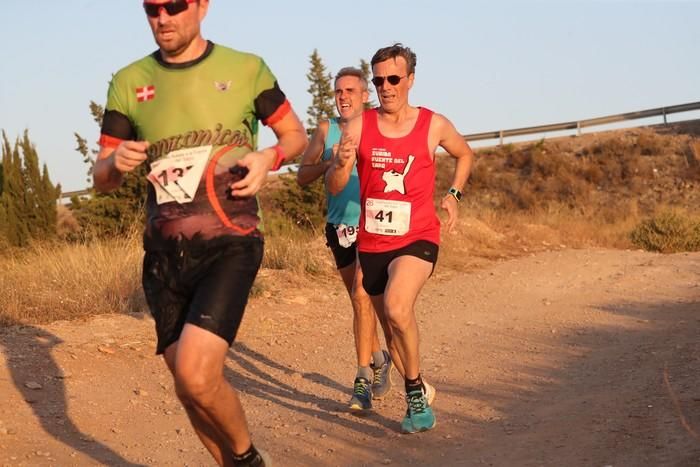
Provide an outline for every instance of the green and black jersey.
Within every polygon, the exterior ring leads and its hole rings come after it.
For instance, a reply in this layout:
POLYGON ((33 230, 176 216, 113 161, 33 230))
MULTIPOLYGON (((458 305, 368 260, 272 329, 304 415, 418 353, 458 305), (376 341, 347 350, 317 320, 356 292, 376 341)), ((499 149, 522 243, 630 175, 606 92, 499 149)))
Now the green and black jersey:
POLYGON ((238 160, 257 147, 258 122, 269 125, 284 117, 290 110, 290 106, 275 77, 261 58, 255 55, 241 52, 209 42, 205 53, 194 61, 181 64, 170 64, 162 61, 158 51, 120 70, 111 80, 100 140, 102 147, 116 147, 122 140, 144 140, 151 143, 148 152, 148 182, 147 223, 145 241, 147 249, 156 248, 162 240, 181 237, 262 236, 261 218, 256 198, 233 198, 229 185, 245 175, 235 164, 238 160))

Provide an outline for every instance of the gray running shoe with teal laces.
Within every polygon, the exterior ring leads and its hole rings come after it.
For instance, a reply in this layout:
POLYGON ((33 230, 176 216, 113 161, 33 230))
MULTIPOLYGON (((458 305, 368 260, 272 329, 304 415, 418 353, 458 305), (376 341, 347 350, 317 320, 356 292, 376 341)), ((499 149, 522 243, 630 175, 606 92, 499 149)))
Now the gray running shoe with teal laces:
POLYGON ((380 399, 386 395, 390 390, 392 385, 391 372, 393 365, 390 354, 385 350, 383 350, 384 358, 384 363, 377 367, 370 365, 373 372, 372 393, 374 399, 380 399))

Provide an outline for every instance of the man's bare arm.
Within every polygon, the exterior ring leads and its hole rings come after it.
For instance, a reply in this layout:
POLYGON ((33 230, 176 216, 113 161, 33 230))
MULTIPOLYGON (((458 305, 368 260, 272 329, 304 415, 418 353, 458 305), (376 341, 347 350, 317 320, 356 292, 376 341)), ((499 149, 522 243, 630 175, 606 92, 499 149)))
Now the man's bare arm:
POLYGON ((123 141, 115 148, 102 147, 97 157, 93 172, 93 178, 94 186, 97 191, 105 193, 117 189, 123 182, 124 174, 130 172, 147 160, 146 150, 148 149, 149 143, 145 141, 123 141))
POLYGON ((304 186, 313 182, 324 174, 330 165, 330 161, 323 161, 322 156, 325 149, 325 140, 329 126, 328 121, 322 121, 314 132, 307 148, 302 156, 301 161, 297 175, 297 181, 300 186, 304 186))

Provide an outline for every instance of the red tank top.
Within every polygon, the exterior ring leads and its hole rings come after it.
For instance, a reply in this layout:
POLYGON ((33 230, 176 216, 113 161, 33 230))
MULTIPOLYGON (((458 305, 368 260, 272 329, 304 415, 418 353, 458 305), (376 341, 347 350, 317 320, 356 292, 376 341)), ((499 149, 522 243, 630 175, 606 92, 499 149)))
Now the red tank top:
POLYGON ((399 249, 418 240, 426 240, 439 245, 440 239, 440 223, 437 217, 433 200, 435 176, 434 160, 428 145, 428 134, 433 112, 421 107, 415 126, 408 135, 398 138, 385 137, 379 131, 377 109, 371 109, 363 113, 362 134, 359 146, 357 166, 360 183, 361 210, 358 249, 364 252, 384 252, 399 249))

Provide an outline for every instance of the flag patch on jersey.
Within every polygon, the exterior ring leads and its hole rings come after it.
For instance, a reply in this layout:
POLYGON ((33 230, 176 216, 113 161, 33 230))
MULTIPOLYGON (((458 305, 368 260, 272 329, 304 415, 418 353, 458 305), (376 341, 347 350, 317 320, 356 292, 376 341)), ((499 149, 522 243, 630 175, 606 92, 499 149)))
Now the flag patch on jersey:
POLYGON ((153 100, 155 97, 155 86, 151 85, 149 86, 140 87, 136 88, 136 96, 138 102, 143 102, 153 100))

